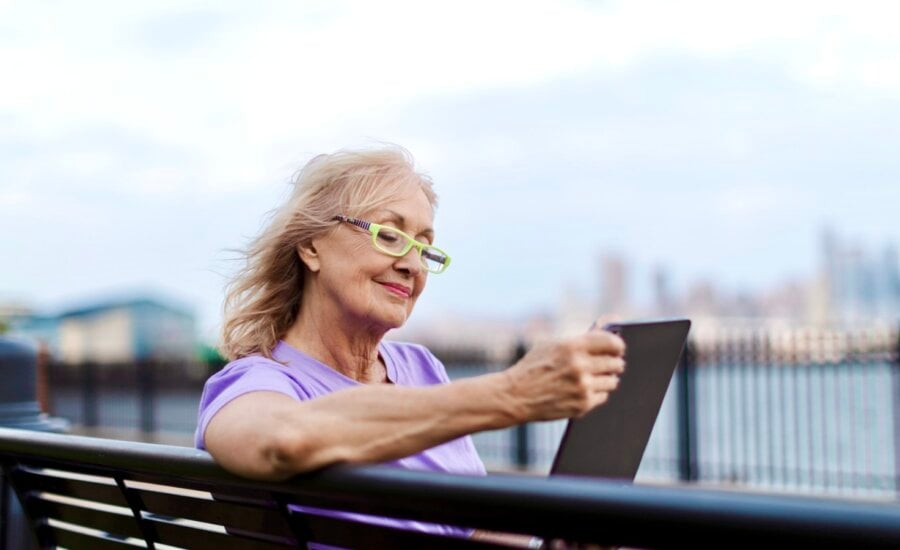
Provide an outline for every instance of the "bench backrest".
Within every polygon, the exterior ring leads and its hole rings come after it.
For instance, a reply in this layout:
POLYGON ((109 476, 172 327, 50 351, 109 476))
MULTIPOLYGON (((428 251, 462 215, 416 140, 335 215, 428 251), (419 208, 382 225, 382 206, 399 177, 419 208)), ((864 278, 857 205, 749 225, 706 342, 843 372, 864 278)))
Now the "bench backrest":
MULTIPOLYGON (((489 544, 464 538, 448 538, 299 513, 293 505, 540 536, 544 538, 645 548, 682 547, 686 539, 693 549, 731 547, 900 548, 900 507, 890 504, 637 485, 602 480, 516 475, 458 476, 378 466, 335 467, 297 477, 283 483, 266 483, 239 478, 218 467, 207 453, 195 449, 33 432, 0 428, 0 465, 5 479, 22 501, 40 547, 96 548, 155 547, 162 544, 185 548, 268 548, 303 547, 308 541, 349 548, 498 548, 489 544)), ((0 498, 0 542, 8 525, 3 516, 9 509, 0 498)))
POLYGON ((234 547, 251 549, 294 548, 312 542, 347 548, 500 548, 487 543, 402 530, 297 512, 290 504, 296 499, 282 492, 243 487, 240 483, 228 483, 227 474, 221 471, 212 479, 205 480, 195 472, 182 476, 177 476, 178 464, 166 463, 166 458, 186 458, 217 471, 206 454, 196 450, 44 434, 28 434, 41 440, 53 439, 59 444, 74 443, 72 456, 78 459, 55 456, 38 456, 33 452, 0 452, 3 474, 23 506, 40 548, 113 548, 121 550, 137 543, 150 548, 163 544, 176 547, 220 550, 234 547), (153 451, 156 463, 129 466, 127 462, 141 461, 140 452, 153 451), (84 444, 92 446, 103 461, 84 461, 84 444), (109 461, 117 456, 119 464, 111 467, 109 461))

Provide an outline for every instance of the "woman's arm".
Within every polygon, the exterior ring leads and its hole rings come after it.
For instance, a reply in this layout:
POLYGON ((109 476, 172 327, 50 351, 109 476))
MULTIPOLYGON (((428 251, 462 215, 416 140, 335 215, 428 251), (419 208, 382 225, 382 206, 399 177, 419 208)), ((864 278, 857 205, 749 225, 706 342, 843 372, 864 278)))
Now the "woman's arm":
POLYGON ((600 330, 593 330, 586 334, 563 342, 536 347, 507 371, 430 387, 408 387, 389 385, 369 385, 342 391, 308 401, 298 401, 277 392, 254 392, 238 397, 225 406, 212 418, 205 432, 205 447, 222 466, 238 474, 259 479, 281 480, 301 472, 340 462, 361 463, 386 461, 407 456, 470 433, 501 428, 528 421, 557 419, 581 415, 605 401, 608 395, 618 384, 618 374, 624 370, 624 344, 619 337, 600 330))

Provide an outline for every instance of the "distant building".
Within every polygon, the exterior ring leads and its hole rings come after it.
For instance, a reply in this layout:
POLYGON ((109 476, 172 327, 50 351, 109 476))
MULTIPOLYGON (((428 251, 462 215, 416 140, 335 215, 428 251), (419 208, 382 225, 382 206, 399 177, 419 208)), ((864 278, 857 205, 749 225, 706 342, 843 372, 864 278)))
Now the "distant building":
POLYGON ((842 321, 855 321, 871 318, 891 319, 900 316, 900 269, 896 247, 892 245, 886 246, 880 255, 875 253, 859 244, 843 242, 831 229, 825 229, 821 239, 821 266, 829 315, 832 319, 842 321))
POLYGON ((600 311, 607 314, 628 314, 630 307, 628 291, 629 275, 628 266, 623 258, 613 255, 606 255, 601 260, 601 274, 600 311))
POLYGON ((653 307, 656 313, 660 315, 667 316, 674 314, 676 307, 675 300, 671 289, 669 273, 661 266, 657 266, 653 271, 652 276, 653 302, 653 307))
POLYGON ((45 343, 56 358, 67 363, 79 363, 88 361, 100 363, 119 363, 150 359, 192 359, 195 353, 195 320, 191 312, 151 298, 132 299, 104 302, 65 311, 54 316, 26 315, 11 319, 12 332, 45 343))
POLYGON ((709 317, 716 317, 722 315, 722 300, 720 299, 719 292, 715 285, 711 281, 705 280, 701 280, 693 283, 688 290, 685 299, 685 310, 691 315, 697 315, 709 317))

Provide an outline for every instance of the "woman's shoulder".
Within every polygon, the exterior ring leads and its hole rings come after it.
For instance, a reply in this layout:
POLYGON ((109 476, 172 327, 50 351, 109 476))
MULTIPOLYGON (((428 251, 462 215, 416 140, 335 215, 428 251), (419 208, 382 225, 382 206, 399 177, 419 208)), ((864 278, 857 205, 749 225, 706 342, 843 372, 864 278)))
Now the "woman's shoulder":
POLYGON ((253 391, 278 391, 301 399, 308 396, 307 383, 298 377, 296 370, 276 360, 259 355, 250 355, 233 360, 225 365, 222 369, 212 375, 206 380, 201 401, 210 402, 222 395, 233 397, 242 393, 253 391))
POLYGON ((235 359, 227 363, 219 372, 231 372, 242 371, 254 367, 284 368, 284 365, 275 360, 258 354, 254 354, 235 359))
POLYGON ((266 372, 284 371, 285 366, 277 361, 260 355, 255 354, 238 358, 229 362, 223 367, 208 378, 206 385, 231 381, 241 378, 254 377, 261 375, 266 372))

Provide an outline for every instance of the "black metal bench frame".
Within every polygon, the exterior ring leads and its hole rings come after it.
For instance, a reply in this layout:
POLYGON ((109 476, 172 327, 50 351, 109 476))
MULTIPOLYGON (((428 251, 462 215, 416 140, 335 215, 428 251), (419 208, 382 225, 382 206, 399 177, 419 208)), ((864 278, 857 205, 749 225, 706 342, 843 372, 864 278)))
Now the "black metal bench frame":
POLYGON ((900 546, 900 507, 883 504, 633 485, 619 482, 497 474, 483 478, 408 471, 383 466, 335 467, 280 483, 257 482, 232 475, 215 464, 207 453, 188 448, 42 433, 0 428, 0 465, 5 480, 22 503, 39 547, 122 549, 137 543, 152 548, 162 544, 186 548, 268 548, 301 547, 308 541, 353 548, 499 548, 486 542, 399 530, 295 512, 289 504, 327 508, 565 540, 644 547, 672 548, 687 545, 695 548, 796 546, 889 548, 900 546))

